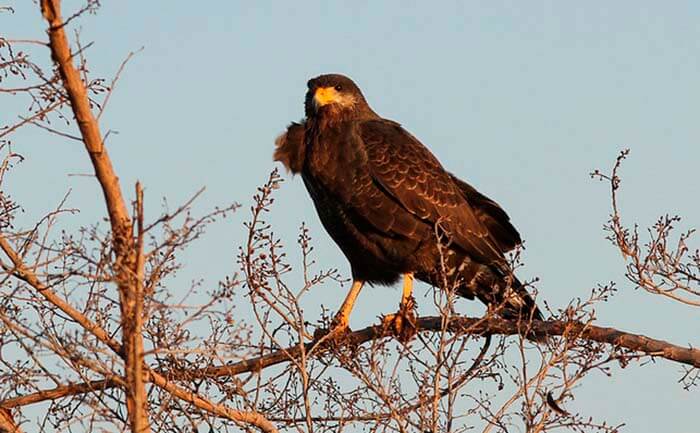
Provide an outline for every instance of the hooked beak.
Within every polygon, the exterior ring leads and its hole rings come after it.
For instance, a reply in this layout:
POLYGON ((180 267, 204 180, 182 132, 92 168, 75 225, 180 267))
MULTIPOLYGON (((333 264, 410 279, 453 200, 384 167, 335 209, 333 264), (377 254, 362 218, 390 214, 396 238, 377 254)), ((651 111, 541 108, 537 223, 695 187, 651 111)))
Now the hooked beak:
POLYGON ((320 87, 316 89, 314 95, 313 100, 315 108, 319 108, 326 105, 338 102, 340 102, 339 94, 337 90, 333 87, 320 87))

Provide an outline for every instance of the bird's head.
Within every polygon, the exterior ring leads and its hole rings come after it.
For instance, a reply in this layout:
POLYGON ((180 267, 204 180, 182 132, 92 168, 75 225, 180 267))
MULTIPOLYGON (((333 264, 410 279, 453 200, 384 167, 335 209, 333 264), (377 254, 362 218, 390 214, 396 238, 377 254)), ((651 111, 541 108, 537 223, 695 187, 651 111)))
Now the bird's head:
POLYGON ((349 119, 361 117, 373 112, 369 107, 359 87, 348 77, 338 74, 326 74, 310 79, 307 84, 308 88, 305 101, 305 109, 307 118, 324 117, 334 119, 349 119))

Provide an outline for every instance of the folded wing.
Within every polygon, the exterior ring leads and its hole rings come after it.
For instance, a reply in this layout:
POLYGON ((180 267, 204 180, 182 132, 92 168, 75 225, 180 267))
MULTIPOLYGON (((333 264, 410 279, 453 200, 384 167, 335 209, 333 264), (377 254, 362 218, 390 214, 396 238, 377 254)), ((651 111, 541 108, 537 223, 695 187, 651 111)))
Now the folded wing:
MULTIPOLYGON (((450 175, 441 165, 430 151, 397 123, 384 120, 370 120, 360 124, 359 134, 367 154, 369 171, 373 182, 389 197, 397 202, 406 211, 422 221, 432 225, 439 224, 450 237, 452 241, 474 259, 485 264, 503 265, 504 261, 502 245, 491 234, 488 227, 478 216, 473 206, 450 175)), ((482 200, 482 204, 488 203, 482 200)))

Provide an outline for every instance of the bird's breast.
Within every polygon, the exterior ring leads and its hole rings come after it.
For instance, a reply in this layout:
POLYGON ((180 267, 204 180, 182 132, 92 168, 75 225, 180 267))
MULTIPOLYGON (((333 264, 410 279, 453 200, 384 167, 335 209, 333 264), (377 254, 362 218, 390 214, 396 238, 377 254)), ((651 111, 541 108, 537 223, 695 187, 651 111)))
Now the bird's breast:
POLYGON ((306 161, 308 173, 331 192, 335 192, 339 188, 344 189, 350 186, 367 171, 366 163, 361 144, 355 137, 350 128, 346 125, 318 129, 308 137, 306 161))

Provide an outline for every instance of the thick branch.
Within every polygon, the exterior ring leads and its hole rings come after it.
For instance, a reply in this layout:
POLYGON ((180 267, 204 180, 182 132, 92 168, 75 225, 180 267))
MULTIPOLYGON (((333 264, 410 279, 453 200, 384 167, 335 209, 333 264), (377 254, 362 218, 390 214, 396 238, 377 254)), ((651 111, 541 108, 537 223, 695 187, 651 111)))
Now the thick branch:
POLYGON ((113 379, 102 380, 80 383, 64 385, 48 390, 44 390, 18 397, 8 399, 0 403, 0 407, 7 409, 34 404, 49 400, 55 400, 70 396, 88 393, 95 393, 100 391, 114 388, 120 386, 124 386, 124 381, 120 378, 111 378, 113 379))
POLYGON ((64 29, 64 25, 60 13, 60 0, 41 0, 41 6, 42 12, 49 25, 48 33, 53 60, 58 67, 63 84, 66 90, 85 145, 104 195, 112 227, 131 226, 129 213, 120 189, 118 177, 114 171, 106 149, 104 148, 98 124, 90 108, 90 104, 85 86, 72 62, 72 56, 64 29))
MULTIPOLYGON (((161 375, 152 371, 144 373, 148 375, 144 379, 167 391, 174 396, 212 414, 237 422, 253 425, 265 432, 272 433, 277 432, 275 426, 271 423, 260 413, 235 410, 222 405, 216 404, 196 394, 178 386, 161 375)), ((1 411, 49 400, 53 400, 81 394, 98 392, 118 387, 125 388, 127 385, 121 377, 115 377, 110 379, 60 386, 50 390, 45 390, 15 398, 8 399, 0 403, 0 416, 1 411)))
POLYGON ((65 32, 65 23, 61 17, 60 0, 41 0, 41 7, 43 15, 49 25, 48 32, 52 57, 58 68, 63 85, 67 92, 84 143, 103 193, 112 229, 113 245, 116 256, 114 265, 119 292, 126 379, 128 386, 125 390, 127 410, 132 432, 145 433, 150 431, 147 408, 146 393, 142 370, 143 344, 139 326, 140 320, 140 301, 138 260, 132 230, 132 222, 120 188, 119 181, 103 143, 98 123, 91 110, 86 87, 73 63, 72 56, 65 32))
MULTIPOLYGON (((622 331, 612 328, 599 327, 579 322, 553 321, 534 321, 529 331, 532 335, 565 336, 606 343, 700 368, 700 349, 681 347, 664 341, 622 331)), ((288 348, 276 351, 267 355, 246 360, 225 366, 207 368, 192 372, 182 372, 191 377, 213 377, 232 376, 251 371, 258 371, 270 366, 285 362, 300 355, 301 350, 297 344, 288 348)), ((457 334, 486 335, 516 335, 522 332, 516 322, 498 318, 485 318, 454 317, 449 325, 449 331, 457 334)), ((348 334, 342 344, 347 345, 359 345, 385 336, 382 325, 375 325, 348 334)), ((417 328, 421 331, 441 331, 441 317, 424 317, 417 320, 417 328)), ((313 348, 315 341, 304 346, 307 352, 313 348)))
MULTIPOLYGON (((556 321, 534 321, 529 329, 528 333, 538 336, 563 336, 605 343, 696 367, 700 369, 700 349, 681 347, 668 342, 622 331, 612 328, 600 327, 580 322, 556 321)), ((231 376, 235 376, 243 373, 259 371, 271 366, 287 362, 300 356, 301 352, 299 345, 294 345, 266 355, 238 362, 230 365, 206 368, 197 370, 159 372, 154 374, 172 380, 190 380, 231 376)), ((457 335, 518 335, 523 332, 518 323, 498 318, 453 317, 448 327, 449 331, 457 335)), ((49 391, 44 391, 0 402, 0 408, 9 408, 88 392, 92 389, 105 389, 114 387, 119 385, 112 381, 97 381, 89 384, 61 386, 49 391)), ((383 325, 375 325, 345 335, 342 339, 332 342, 337 346, 352 346, 387 337, 383 330, 383 325)), ((440 332, 441 328, 441 317, 425 317, 417 319, 416 325, 420 332, 440 332)), ((316 342, 305 344, 306 353, 315 348, 316 342)), ((317 355, 324 350, 315 349, 317 355)))
POLYGON ((0 409, 0 433, 23 433, 23 431, 15 422, 12 415, 11 411, 7 409, 0 409))

